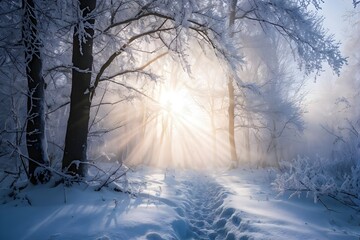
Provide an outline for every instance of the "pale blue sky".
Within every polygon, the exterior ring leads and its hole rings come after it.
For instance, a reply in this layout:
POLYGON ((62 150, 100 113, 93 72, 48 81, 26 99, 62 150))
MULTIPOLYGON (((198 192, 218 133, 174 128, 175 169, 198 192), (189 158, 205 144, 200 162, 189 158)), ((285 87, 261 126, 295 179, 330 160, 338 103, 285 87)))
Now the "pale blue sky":
POLYGON ((320 13, 325 17, 324 22, 325 27, 329 29, 330 33, 334 34, 336 39, 340 41, 344 40, 346 36, 346 33, 347 21, 345 21, 344 16, 345 15, 347 11, 349 11, 353 10, 352 0, 325 0, 325 2, 322 6, 322 10, 320 10, 320 13))

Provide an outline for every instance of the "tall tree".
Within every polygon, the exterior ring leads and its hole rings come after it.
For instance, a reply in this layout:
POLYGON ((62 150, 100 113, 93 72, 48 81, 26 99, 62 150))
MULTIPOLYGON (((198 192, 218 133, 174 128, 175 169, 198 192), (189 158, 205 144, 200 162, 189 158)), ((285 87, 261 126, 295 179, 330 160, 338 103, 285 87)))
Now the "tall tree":
POLYGON ((23 4, 24 14, 22 32, 25 49, 26 74, 28 83, 27 104, 27 117, 26 138, 29 161, 29 174, 30 180, 33 184, 46 182, 49 178, 49 172, 45 167, 49 165, 49 161, 47 151, 47 143, 45 129, 45 89, 44 91, 45 83, 42 73, 43 65, 41 55, 41 42, 38 30, 38 22, 36 16, 35 5, 33 0, 23 0, 23 4))
POLYGON ((95 19, 93 15, 96 5, 96 0, 78 0, 78 10, 80 18, 74 28, 73 39, 73 49, 72 60, 73 64, 72 75, 72 82, 70 110, 66 133, 64 154, 62 164, 63 171, 64 171, 72 175, 84 176, 86 172, 86 167, 84 163, 87 161, 87 147, 88 127, 90 114, 91 100, 90 94, 91 92, 90 86, 91 82, 93 59, 93 40, 95 19))
MULTIPOLYGON (((232 163, 235 167, 237 164, 237 157, 235 139, 235 91, 234 87, 233 78, 229 76, 228 83, 228 94, 229 98, 228 115, 228 125, 229 139, 230 155, 232 163)), ((230 0, 230 4, 229 25, 230 37, 233 37, 234 33, 233 29, 235 21, 236 13, 237 0, 230 0)))

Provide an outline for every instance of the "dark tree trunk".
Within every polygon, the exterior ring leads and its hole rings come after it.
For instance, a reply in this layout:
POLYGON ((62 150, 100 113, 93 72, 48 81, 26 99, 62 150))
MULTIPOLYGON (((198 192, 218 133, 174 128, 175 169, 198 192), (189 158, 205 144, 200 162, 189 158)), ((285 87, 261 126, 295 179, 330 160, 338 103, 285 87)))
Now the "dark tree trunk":
POLYGON ((45 129, 45 106, 44 91, 45 83, 42 74, 42 62, 40 49, 41 47, 41 42, 38 33, 34 1, 32 0, 23 0, 24 17, 23 22, 22 32, 25 49, 26 72, 28 85, 27 110, 28 115, 27 117, 26 140, 29 159, 29 173, 30 181, 34 184, 43 183, 49 180, 49 171, 43 167, 49 166, 49 161, 47 153, 47 145, 45 129))
MULTIPOLYGON (((91 101, 90 96, 91 72, 92 70, 93 58, 92 54, 94 29, 93 27, 86 27, 84 32, 79 37, 79 31, 80 23, 74 27, 73 42, 73 53, 72 60, 73 64, 71 97, 70 110, 66 133, 64 154, 62 164, 63 171, 73 175, 85 176, 86 172, 86 167, 84 163, 87 161, 87 148, 88 126, 89 122, 91 101)), ((79 11, 81 11, 84 19, 83 25, 87 26, 87 23, 94 27, 95 19, 88 16, 90 15, 96 6, 96 0, 79 0, 79 11)))

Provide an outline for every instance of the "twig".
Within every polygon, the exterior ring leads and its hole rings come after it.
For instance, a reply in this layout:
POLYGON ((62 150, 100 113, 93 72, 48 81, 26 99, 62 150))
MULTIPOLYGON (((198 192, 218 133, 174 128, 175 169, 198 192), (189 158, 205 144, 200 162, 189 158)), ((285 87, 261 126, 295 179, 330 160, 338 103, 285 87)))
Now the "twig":
POLYGON ((67 200, 66 191, 65 184, 63 184, 63 191, 64 199, 64 203, 67 204, 67 200))
POLYGON ((44 164, 40 163, 37 161, 27 156, 22 153, 21 152, 18 148, 18 147, 14 145, 14 144, 9 141, 7 141, 14 149, 20 157, 24 158, 35 163, 41 167, 42 167, 47 170, 53 173, 55 173, 60 176, 67 179, 75 179, 75 177, 56 170, 44 164))
POLYGON ((102 185, 98 187, 95 191, 100 191, 102 188, 103 187, 108 184, 108 182, 113 175, 117 173, 117 172, 122 166, 122 164, 120 164, 118 168, 110 174, 106 180, 101 184, 102 185))
POLYGON ((334 210, 329 208, 323 201, 320 197, 321 196, 317 196, 317 201, 318 199, 320 203, 329 211, 338 212, 334 210))

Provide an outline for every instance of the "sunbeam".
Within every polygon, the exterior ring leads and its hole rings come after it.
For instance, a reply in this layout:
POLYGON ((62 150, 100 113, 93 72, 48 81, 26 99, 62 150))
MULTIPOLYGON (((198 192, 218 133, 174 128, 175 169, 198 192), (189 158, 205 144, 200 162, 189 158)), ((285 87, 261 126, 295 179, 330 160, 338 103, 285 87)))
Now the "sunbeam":
MULTIPOLYGON (((134 98, 128 97, 132 101, 125 101, 116 106, 110 106, 107 111, 111 112, 104 124, 110 128, 118 123, 124 126, 115 132, 109 133, 111 141, 104 142, 105 149, 100 152, 111 152, 123 161, 130 165, 146 164, 159 167, 193 168, 197 169, 223 167, 229 165, 229 152, 226 111, 227 107, 226 90, 226 84, 223 85, 224 73, 216 62, 216 57, 212 55, 205 56, 201 49, 192 51, 193 56, 189 56, 193 67, 191 73, 187 71, 176 61, 170 57, 165 57, 151 65, 162 78, 154 83, 132 82, 127 85, 140 90, 144 94, 134 98), (199 65, 209 65, 209 69, 200 68, 199 65)), ((106 94, 107 98, 112 97, 111 102, 115 102, 124 97, 118 94, 116 88, 122 87, 113 85, 114 94, 106 94)))

